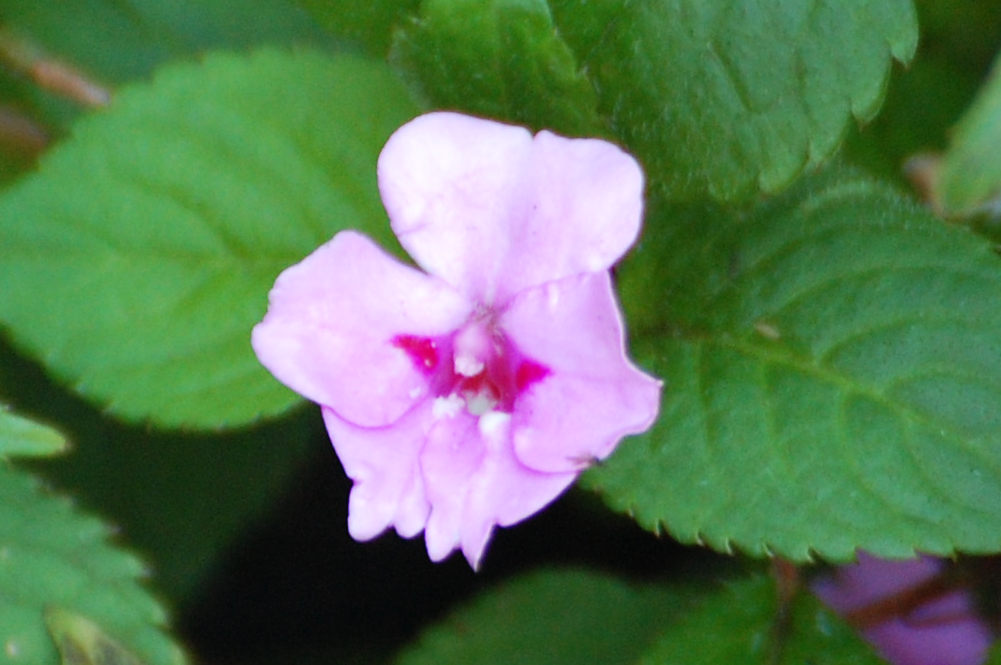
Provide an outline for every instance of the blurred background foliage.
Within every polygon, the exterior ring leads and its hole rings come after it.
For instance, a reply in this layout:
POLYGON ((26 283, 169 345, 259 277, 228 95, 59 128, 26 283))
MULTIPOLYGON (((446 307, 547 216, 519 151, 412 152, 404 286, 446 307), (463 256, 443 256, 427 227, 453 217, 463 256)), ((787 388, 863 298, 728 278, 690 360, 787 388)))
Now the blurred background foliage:
MULTIPOLYGON (((117 540, 138 552, 153 569, 153 585, 174 609, 180 639, 205 663, 380 663, 415 636, 420 628, 485 587, 541 565, 572 564, 613 572, 632 579, 682 580, 696 570, 726 571, 735 561, 651 535, 625 517, 609 514, 591 494, 575 489, 548 510, 515 529, 498 532, 481 575, 474 576, 460 558, 438 566, 428 562, 421 539, 404 541, 391 534, 364 546, 351 541, 345 530, 348 483, 329 445, 316 409, 305 405, 285 417, 226 433, 160 431, 146 424, 122 424, 51 380, 36 362, 0 343, 0 401, 63 431, 73 448, 65 457, 24 465, 119 528, 117 540)), ((407 29, 420 4, 416 1, 294 0, 67 0, 57 3, 0 0, 0 126, 0 181, 11 182, 32 169, 36 156, 71 132, 74 119, 90 111, 89 104, 42 85, 25 62, 40 58, 65 64, 86 79, 111 91, 124 83, 148 78, 157 65, 216 49, 246 50, 259 45, 301 45, 387 57, 396 30, 407 29)), ((902 167, 915 153, 944 149, 952 127, 987 75, 1001 35, 1001 3, 918 0, 921 39, 916 57, 906 70, 896 66, 882 111, 872 123, 852 129, 843 152, 845 159, 892 179, 903 189, 913 189, 902 167)), ((398 47, 395 63, 407 60, 406 48, 398 47)))

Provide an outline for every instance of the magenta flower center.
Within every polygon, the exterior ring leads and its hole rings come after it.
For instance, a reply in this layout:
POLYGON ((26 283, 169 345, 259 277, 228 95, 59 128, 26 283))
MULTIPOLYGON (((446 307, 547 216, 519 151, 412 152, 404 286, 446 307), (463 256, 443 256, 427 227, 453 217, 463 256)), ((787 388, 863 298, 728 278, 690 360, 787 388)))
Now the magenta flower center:
POLYGON ((463 408, 471 415, 479 416, 492 411, 511 413, 519 395, 535 383, 545 378, 551 372, 547 367, 522 355, 495 323, 491 315, 481 315, 473 318, 457 331, 448 336, 430 337, 398 335, 391 342, 408 354, 417 369, 427 376, 431 395, 436 398, 435 409, 453 415, 463 408))

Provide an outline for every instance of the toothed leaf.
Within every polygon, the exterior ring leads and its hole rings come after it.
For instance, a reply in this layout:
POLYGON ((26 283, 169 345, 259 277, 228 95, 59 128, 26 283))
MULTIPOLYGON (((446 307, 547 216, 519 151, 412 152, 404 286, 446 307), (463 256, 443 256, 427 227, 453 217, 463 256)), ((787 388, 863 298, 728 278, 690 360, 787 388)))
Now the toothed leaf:
POLYGON ((649 433, 624 441, 608 461, 585 475, 585 482, 652 531, 664 526, 683 542, 703 542, 724 552, 733 546, 756 555, 775 553, 803 562, 815 554, 834 560, 849 560, 857 548, 884 555, 1001 551, 1001 412, 994 406, 1001 403, 1001 261, 989 243, 963 228, 947 225, 888 189, 849 172, 823 175, 742 217, 721 209, 654 208, 660 234, 651 234, 619 272, 622 297, 632 323, 633 351, 645 368, 665 379, 661 417, 649 433))

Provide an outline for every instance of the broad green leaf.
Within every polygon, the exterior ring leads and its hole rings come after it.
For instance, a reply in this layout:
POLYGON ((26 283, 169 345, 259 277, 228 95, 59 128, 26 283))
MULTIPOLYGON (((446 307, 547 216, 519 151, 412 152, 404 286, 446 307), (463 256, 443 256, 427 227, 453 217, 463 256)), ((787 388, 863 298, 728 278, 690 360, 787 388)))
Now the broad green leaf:
POLYGON ((0 458, 21 457, 46 457, 55 455, 65 452, 67 443, 63 436, 56 431, 44 425, 8 412, 0 404, 0 458))
POLYGON ((376 187, 375 160, 388 135, 417 112, 407 93, 384 65, 350 57, 332 58, 310 52, 292 54, 267 50, 245 57, 216 54, 199 65, 181 65, 162 70, 152 83, 123 90, 110 109, 75 126, 73 139, 46 156, 38 173, 7 191, 0 203, 0 234, 5 239, 0 261, 0 316, 19 345, 45 360, 46 365, 81 393, 124 418, 149 418, 161 424, 209 427, 239 424, 286 409, 298 400, 259 366, 249 344, 250 330, 266 310, 266 296, 276 275, 345 227, 358 228, 393 246, 376 187))
POLYGON ((600 111, 608 117, 614 134, 642 160, 653 183, 673 200, 694 200, 709 196, 721 200, 736 200, 781 190, 805 169, 832 156, 851 122, 870 119, 879 108, 893 59, 909 61, 916 46, 917 28, 912 0, 842 0, 725 2, 720 0, 550 0, 557 27, 599 90, 600 111))
POLYGON ((5 27, 37 43, 40 47, 109 83, 119 83, 145 75, 165 60, 220 47, 237 48, 265 44, 320 43, 324 41, 322 33, 308 15, 291 0, 131 0, 125 4, 117 0, 62 0, 58 3, 28 2, 21 0, 0 0, 0 12, 5 27))
POLYGON ((986 206, 997 206, 1001 190, 1001 162, 998 158, 998 151, 1001 146, 1001 60, 999 60, 986 83, 969 109, 960 120, 953 133, 951 145, 944 155, 940 168, 936 189, 937 199, 946 214, 969 215, 986 206))
POLYGON ((855 665, 878 665, 883 662, 835 615, 826 609, 811 595, 799 593, 787 607, 779 607, 778 594, 771 579, 758 577, 731 584, 706 597, 700 606, 687 613, 681 620, 671 623, 662 634, 657 643, 639 662, 643 665, 716 665, 724 663, 731 665, 840 665, 848 663, 855 665))
POLYGON ((16 404, 18 411, 57 425, 73 443, 70 454, 36 460, 16 460, 47 481, 71 494, 81 505, 113 522, 124 538, 149 563, 157 586, 172 606, 186 611, 243 533, 266 517, 309 457, 319 451, 333 453, 316 408, 302 408, 294 415, 233 432, 184 432, 151 430, 148 424, 130 425, 109 417, 64 388, 53 384, 39 367, 13 352, 8 345, 0 342, 0 400, 16 404))
POLYGON ((580 70, 573 54, 554 28, 549 8, 544 0, 423 0, 420 16, 396 33, 390 58, 434 106, 459 110, 528 125, 537 129, 550 128, 569 134, 594 134, 600 132, 603 123, 597 114, 597 97, 590 83, 580 70))
POLYGON ((145 567, 134 557, 107 544, 110 529, 97 520, 77 513, 68 501, 42 492, 34 481, 4 465, 0 465, 0 635, 4 651, 11 660, 29 665, 50 665, 58 661, 56 646, 46 627, 46 610, 58 607, 86 617, 127 649, 151 665, 181 664, 186 661, 180 650, 162 631, 166 618, 163 608, 142 587, 138 579, 146 575, 145 567))
POLYGON ((907 71, 892 79, 883 108, 873 123, 856 129, 848 135, 843 153, 853 164, 865 167, 881 178, 895 181, 910 192, 916 183, 921 194, 929 194, 915 167, 922 160, 932 164, 934 152, 945 148, 947 133, 977 90, 979 79, 972 71, 946 58, 917 57, 907 71))
POLYGON ((947 132, 969 104, 986 74, 997 47, 997 37, 1001 32, 1001 3, 945 3, 940 0, 916 0, 921 36, 920 50, 905 71, 892 77, 883 107, 873 122, 850 133, 845 146, 852 161, 872 169, 882 177, 898 179, 903 185, 904 163, 917 153, 943 150, 946 145, 947 132))
MULTIPOLYGON (((149 75, 153 69, 169 60, 198 55, 210 49, 250 48, 256 45, 302 45, 329 46, 331 40, 293 0, 157 0, 61 0, 57 3, 16 0, 0 0, 4 31, 26 42, 29 47, 45 57, 73 67, 89 80, 111 90, 122 83, 149 75)), ((17 99, 36 119, 60 133, 81 112, 79 105, 32 85, 23 88, 17 99)))
POLYGON ((56 607, 47 611, 45 615, 49 630, 61 655, 63 665, 144 665, 141 661, 107 634, 97 625, 83 616, 56 607))
POLYGON ((271 511, 307 458, 320 445, 329 450, 329 439, 310 447, 311 436, 325 436, 314 409, 307 413, 250 430, 212 436, 146 432, 107 424, 83 439, 75 439, 75 453, 33 468, 113 519, 134 547, 150 561, 156 581, 172 604, 181 608, 193 600, 236 540, 271 511), (98 440, 99 433, 108 433, 105 441, 98 440))
POLYGON ((539 571, 506 581, 430 629, 395 661, 400 665, 578 665, 582 663, 600 663, 604 665, 630 665, 653 641, 662 627, 688 605, 692 594, 655 585, 638 587, 601 573, 573 569, 539 571))
POLYGON ((389 49, 394 28, 401 24, 405 17, 416 12, 421 0, 297 0, 300 5, 304 7, 315 17, 317 21, 337 37, 359 45, 366 52, 374 56, 384 57, 389 49))
POLYGON ((643 366, 666 380, 661 417, 649 433, 623 442, 611 458, 584 478, 612 504, 654 531, 664 526, 682 542, 702 542, 723 551, 736 547, 756 555, 776 553, 802 562, 815 554, 834 560, 849 560, 857 547, 890 558, 913 553, 996 552, 1001 548, 1001 350, 1001 263, 990 244, 962 228, 950 227, 886 189, 848 172, 821 176, 740 218, 715 209, 689 210, 687 217, 667 207, 651 211, 657 228, 620 272, 622 298, 632 324, 633 350, 643 366))

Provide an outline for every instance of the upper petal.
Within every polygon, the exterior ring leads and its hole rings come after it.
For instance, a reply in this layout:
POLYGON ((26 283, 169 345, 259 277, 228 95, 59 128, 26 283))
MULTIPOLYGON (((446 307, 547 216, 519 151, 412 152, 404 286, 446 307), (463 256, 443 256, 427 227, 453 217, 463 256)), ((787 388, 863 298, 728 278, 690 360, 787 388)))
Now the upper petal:
POLYGON ((659 410, 661 382, 639 370, 630 362, 625 353, 623 325, 607 271, 568 278, 526 291, 513 300, 501 320, 501 327, 521 353, 546 367, 549 373, 518 396, 513 413, 513 440, 516 457, 528 467, 541 471, 558 472, 584 468, 593 461, 607 457, 623 436, 643 432, 653 424, 659 410))
POLYGON ((643 174, 635 160, 613 144, 595 139, 569 139, 543 131, 534 137, 523 128, 449 112, 422 115, 399 129, 389 140, 379 158, 379 182, 383 200, 399 240, 419 265, 486 304, 502 303, 526 287, 571 275, 609 268, 635 240, 641 223, 643 174))
POLYGON ((346 230, 280 275, 270 293, 268 314, 254 329, 251 342, 260 361, 282 382, 310 399, 334 410, 340 417, 359 426, 376 427, 392 423, 428 392, 428 379, 405 352, 391 342, 399 334, 433 337, 455 330, 468 316, 471 306, 463 296, 443 282, 404 265, 389 256, 366 236, 346 230))

